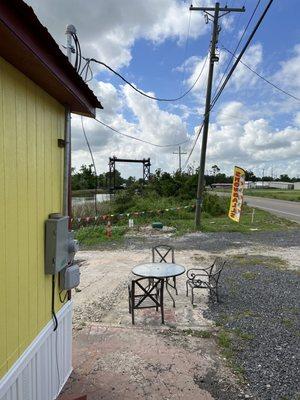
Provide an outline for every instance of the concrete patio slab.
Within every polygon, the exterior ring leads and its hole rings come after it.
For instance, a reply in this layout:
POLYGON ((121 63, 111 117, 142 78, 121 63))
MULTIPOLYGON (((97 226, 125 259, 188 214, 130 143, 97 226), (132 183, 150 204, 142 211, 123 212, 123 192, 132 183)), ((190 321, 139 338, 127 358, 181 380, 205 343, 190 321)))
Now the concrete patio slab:
MULTIPOLYGON (((185 275, 177 277, 178 297, 174 294, 177 307, 173 308, 171 299, 165 291, 165 325, 161 325, 160 314, 153 309, 136 310, 136 326, 131 326, 131 318, 128 312, 128 298, 127 285, 131 278, 131 269, 135 264, 150 261, 150 255, 142 251, 118 251, 78 252, 81 263, 81 291, 74 294, 74 328, 73 361, 74 370, 64 389, 63 394, 87 395, 87 400, 134 399, 186 399, 210 400, 218 397, 213 397, 211 387, 218 384, 218 390, 226 392, 226 387, 236 387, 236 379, 224 365, 214 340, 215 328, 211 321, 204 319, 203 311, 207 306, 208 297, 206 291, 200 290, 196 292, 194 308, 185 292, 185 275), (211 377, 217 374, 217 380, 211 377)), ((176 252, 176 262, 189 268, 203 264, 208 265, 214 256, 205 252, 189 251, 176 252)))

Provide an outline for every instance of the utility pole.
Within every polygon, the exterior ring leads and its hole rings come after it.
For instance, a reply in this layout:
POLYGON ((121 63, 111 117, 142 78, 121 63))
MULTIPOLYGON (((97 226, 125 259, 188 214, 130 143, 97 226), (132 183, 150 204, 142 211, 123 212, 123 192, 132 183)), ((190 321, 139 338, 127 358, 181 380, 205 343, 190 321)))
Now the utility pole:
POLYGON ((271 172, 272 182, 274 179, 274 173, 273 168, 273 164, 272 164, 271 168, 271 172))
POLYGON ((181 146, 179 146, 179 148, 178 152, 173 152, 173 154, 177 155, 178 153, 179 157, 179 172, 181 173, 182 168, 181 165, 182 165, 181 162, 181 156, 188 153, 184 152, 181 151, 181 146))
POLYGON ((214 7, 196 7, 190 6, 190 11, 203 11, 206 15, 207 21, 209 20, 213 21, 213 26, 211 43, 210 52, 209 69, 207 86, 205 110, 204 118, 203 131, 199 171, 198 176, 197 197, 196 201, 195 222, 196 228, 200 228, 201 218, 201 210, 203 199, 205 181, 204 180, 205 163, 208 133, 211 104, 211 96, 213 77, 214 63, 219 61, 219 57, 216 54, 216 46, 218 42, 218 37, 220 30, 218 22, 221 17, 231 12, 245 12, 245 7, 239 8, 220 7, 219 1, 217 2, 214 7))

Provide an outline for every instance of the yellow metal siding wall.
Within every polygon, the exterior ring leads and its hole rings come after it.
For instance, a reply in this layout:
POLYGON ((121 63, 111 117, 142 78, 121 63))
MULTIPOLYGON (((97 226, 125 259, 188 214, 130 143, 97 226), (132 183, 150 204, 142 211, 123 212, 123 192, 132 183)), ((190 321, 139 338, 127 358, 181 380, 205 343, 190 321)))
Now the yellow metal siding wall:
MULTIPOLYGON (((0 378, 5 374, 51 318, 51 276, 44 275, 44 225, 49 213, 62 211, 63 151, 57 144, 57 138, 64 138, 64 107, 22 74, 0 57, 0 264, 0 378)), ((56 310, 60 307, 56 291, 56 310)))

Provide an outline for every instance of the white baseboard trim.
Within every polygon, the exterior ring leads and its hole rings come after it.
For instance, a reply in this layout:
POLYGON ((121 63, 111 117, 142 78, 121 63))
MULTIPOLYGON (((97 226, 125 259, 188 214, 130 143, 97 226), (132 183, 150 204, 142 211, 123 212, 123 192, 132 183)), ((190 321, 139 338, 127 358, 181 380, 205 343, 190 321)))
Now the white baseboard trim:
POLYGON ((58 324, 58 328, 54 333, 53 328, 53 321, 49 322, 20 357, 7 373, 0 381, 0 400, 55 400, 63 387, 72 371, 72 301, 68 301, 57 314, 58 324))

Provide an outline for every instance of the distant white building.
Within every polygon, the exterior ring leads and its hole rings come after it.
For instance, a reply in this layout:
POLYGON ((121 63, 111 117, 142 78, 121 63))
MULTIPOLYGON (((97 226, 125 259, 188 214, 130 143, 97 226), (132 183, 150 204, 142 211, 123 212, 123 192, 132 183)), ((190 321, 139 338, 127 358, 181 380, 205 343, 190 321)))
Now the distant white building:
POLYGON ((251 189, 256 188, 256 182, 250 181, 245 181, 245 189, 251 189))
MULTIPOLYGON (((290 183, 292 182, 274 181, 255 181, 257 182, 250 181, 246 181, 245 184, 245 189, 264 189, 262 188, 270 189, 291 190, 296 189, 300 190, 300 182, 290 183)), ((210 185, 214 189, 231 189, 232 185, 231 183, 214 183, 210 185)))
POLYGON ((294 183, 289 182, 275 181, 257 181, 256 184, 256 188, 267 188, 287 190, 291 190, 294 189, 294 183))
POLYGON ((296 190, 300 190, 300 182, 294 182, 294 189, 296 190))

